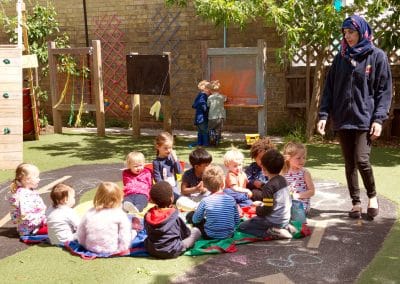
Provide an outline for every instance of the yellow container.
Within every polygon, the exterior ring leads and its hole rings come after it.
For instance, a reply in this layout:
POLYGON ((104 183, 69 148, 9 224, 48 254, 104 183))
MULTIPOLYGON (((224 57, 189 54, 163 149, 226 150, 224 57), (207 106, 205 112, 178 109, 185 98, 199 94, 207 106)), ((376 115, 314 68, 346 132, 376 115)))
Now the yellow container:
POLYGON ((245 134, 246 143, 247 145, 251 145, 255 142, 260 139, 260 135, 258 134, 245 134))

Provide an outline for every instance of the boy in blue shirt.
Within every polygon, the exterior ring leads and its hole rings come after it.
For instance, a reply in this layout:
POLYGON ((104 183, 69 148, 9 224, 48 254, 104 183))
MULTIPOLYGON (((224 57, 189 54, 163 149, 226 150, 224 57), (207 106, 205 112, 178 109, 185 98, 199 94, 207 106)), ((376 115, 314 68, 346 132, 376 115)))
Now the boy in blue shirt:
POLYGON ((214 165, 209 165, 205 170, 203 174, 203 181, 204 185, 212 194, 202 199, 194 214, 188 214, 187 217, 188 222, 193 223, 194 226, 199 228, 204 239, 223 239, 232 237, 236 226, 238 225, 240 219, 238 209, 235 200, 230 196, 223 192, 225 175, 221 167, 214 165))

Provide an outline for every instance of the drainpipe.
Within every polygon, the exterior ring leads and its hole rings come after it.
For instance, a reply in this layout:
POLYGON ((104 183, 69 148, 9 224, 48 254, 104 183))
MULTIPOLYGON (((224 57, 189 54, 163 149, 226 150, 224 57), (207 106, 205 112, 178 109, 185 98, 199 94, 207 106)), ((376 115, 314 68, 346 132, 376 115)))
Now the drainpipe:
POLYGON ((224 22, 223 37, 223 47, 226 48, 227 46, 227 28, 225 23, 224 22))
POLYGON ((85 29, 86 46, 87 47, 89 47, 89 43, 88 28, 87 17, 86 0, 83 0, 84 19, 85 29))

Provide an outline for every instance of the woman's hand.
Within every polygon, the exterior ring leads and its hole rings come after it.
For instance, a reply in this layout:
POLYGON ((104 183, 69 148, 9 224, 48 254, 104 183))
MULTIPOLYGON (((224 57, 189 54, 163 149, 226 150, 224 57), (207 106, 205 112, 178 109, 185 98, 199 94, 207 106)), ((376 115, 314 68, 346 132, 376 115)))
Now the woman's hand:
POLYGON ((371 140, 375 140, 379 137, 380 137, 382 130, 382 125, 376 122, 373 122, 371 126, 370 133, 371 137, 370 138, 371 140))
POLYGON ((326 120, 319 120, 317 124, 317 128, 318 132, 322 135, 325 135, 325 132, 326 120))

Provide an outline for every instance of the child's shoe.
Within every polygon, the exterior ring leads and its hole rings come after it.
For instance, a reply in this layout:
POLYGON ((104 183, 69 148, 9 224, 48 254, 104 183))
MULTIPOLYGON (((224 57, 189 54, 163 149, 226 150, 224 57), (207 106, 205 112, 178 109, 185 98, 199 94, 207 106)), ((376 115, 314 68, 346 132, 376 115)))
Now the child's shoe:
POLYGON ((291 233, 288 230, 281 228, 270 227, 267 231, 267 234, 273 238, 276 239, 290 239, 293 237, 291 233))
POLYGON ((128 201, 124 201, 126 202, 123 202, 123 209, 126 213, 131 214, 139 213, 139 211, 136 206, 132 203, 128 201))

